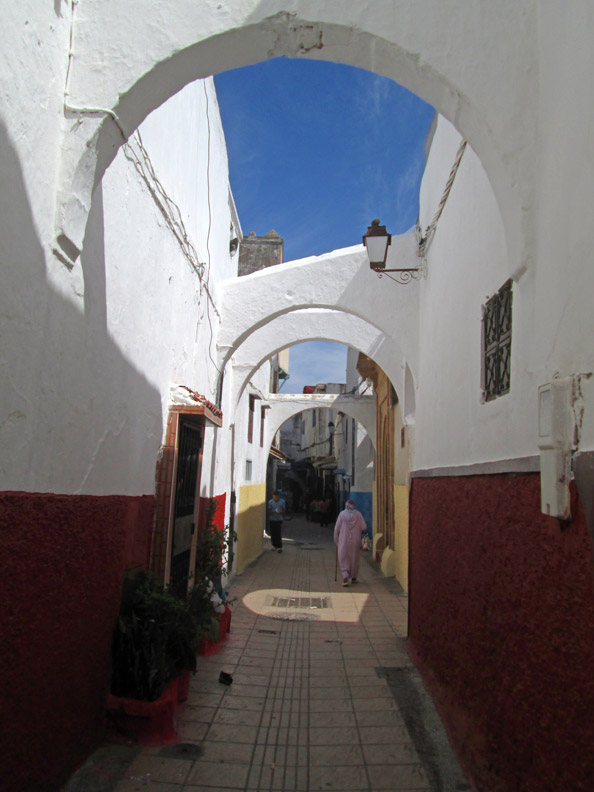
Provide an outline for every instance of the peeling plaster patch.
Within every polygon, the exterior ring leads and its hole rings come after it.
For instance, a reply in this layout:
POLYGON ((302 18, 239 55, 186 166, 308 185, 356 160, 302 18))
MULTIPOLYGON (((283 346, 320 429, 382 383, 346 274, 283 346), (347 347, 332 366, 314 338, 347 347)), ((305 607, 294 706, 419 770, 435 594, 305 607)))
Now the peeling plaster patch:
POLYGON ((573 440, 574 450, 578 450, 580 442, 584 415, 585 404, 582 389, 582 380, 593 377, 593 371, 586 373, 581 373, 573 375, 572 380, 572 393, 571 395, 574 420, 574 436, 573 440))
POLYGON ((297 22, 295 15, 282 12, 270 18, 269 23, 264 25, 264 29, 270 30, 276 34, 274 45, 268 51, 268 57, 271 58, 280 56, 293 57, 306 54, 316 49, 321 50, 324 46, 322 29, 316 24, 305 24, 297 22))
POLYGON ((5 426, 18 425, 27 419, 27 415, 19 410, 15 410, 8 415, 0 424, 0 428, 4 428, 5 426))

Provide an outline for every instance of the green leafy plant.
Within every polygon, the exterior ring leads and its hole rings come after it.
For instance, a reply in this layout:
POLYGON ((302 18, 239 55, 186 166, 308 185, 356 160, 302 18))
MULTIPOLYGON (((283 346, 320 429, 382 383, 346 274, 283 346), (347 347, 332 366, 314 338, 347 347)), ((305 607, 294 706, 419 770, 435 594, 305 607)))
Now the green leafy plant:
POLYGON ((206 508, 205 526, 198 537, 195 570, 196 578, 202 576, 214 581, 220 578, 222 574, 226 572, 226 565, 224 559, 224 553, 228 545, 225 532, 218 529, 214 522, 215 517, 218 506, 218 502, 213 498, 209 498, 206 508))
POLYGON ((189 607, 197 624, 201 638, 206 638, 213 641, 217 640, 219 636, 219 624, 214 605, 211 599, 213 588, 220 597, 222 595, 221 578, 227 569, 225 554, 228 544, 225 531, 219 530, 215 524, 214 519, 218 505, 215 499, 209 498, 206 508, 205 525, 197 538, 196 561, 193 579, 193 585, 189 597, 189 607))
POLYGON ((120 611, 114 630, 112 649, 112 693, 118 696, 153 701, 159 697, 169 679, 177 675, 183 669, 196 670, 196 653, 200 639, 198 627, 191 608, 160 584, 152 573, 140 571, 132 577, 125 580, 120 611))

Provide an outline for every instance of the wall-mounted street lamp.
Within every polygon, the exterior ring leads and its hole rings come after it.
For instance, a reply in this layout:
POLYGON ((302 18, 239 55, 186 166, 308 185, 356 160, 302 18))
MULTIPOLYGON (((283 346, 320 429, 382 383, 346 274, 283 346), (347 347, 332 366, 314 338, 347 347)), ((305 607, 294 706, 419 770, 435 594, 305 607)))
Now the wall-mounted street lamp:
POLYGON ((379 219, 374 219, 363 237, 363 243, 366 247, 370 263, 370 267, 381 278, 384 273, 400 273, 397 277, 393 279, 400 283, 404 284, 408 283, 413 279, 418 280, 422 274, 422 267, 391 269, 386 267, 387 251, 388 247, 391 243, 391 234, 386 232, 386 227, 381 225, 379 219))

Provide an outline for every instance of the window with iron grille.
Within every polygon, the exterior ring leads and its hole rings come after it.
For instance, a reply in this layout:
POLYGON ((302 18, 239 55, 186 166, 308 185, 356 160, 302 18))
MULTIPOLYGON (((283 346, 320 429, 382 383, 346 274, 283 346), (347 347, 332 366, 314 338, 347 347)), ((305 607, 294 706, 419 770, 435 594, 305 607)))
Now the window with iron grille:
POLYGON ((508 393, 510 389, 512 323, 512 282, 510 278, 501 288, 483 307, 483 385, 485 401, 490 401, 497 397, 508 393))

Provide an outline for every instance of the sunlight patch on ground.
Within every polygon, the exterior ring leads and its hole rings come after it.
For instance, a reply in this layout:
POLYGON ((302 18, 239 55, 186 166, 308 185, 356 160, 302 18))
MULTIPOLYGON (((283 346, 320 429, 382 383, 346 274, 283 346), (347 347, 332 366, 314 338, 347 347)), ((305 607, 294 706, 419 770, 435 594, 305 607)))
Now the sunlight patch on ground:
POLYGON ((350 590, 346 591, 300 591, 288 589, 261 589, 248 593, 243 599, 243 604, 254 613, 274 619, 320 621, 333 622, 337 621, 355 623, 359 621, 360 614, 369 598, 367 593, 350 590))

